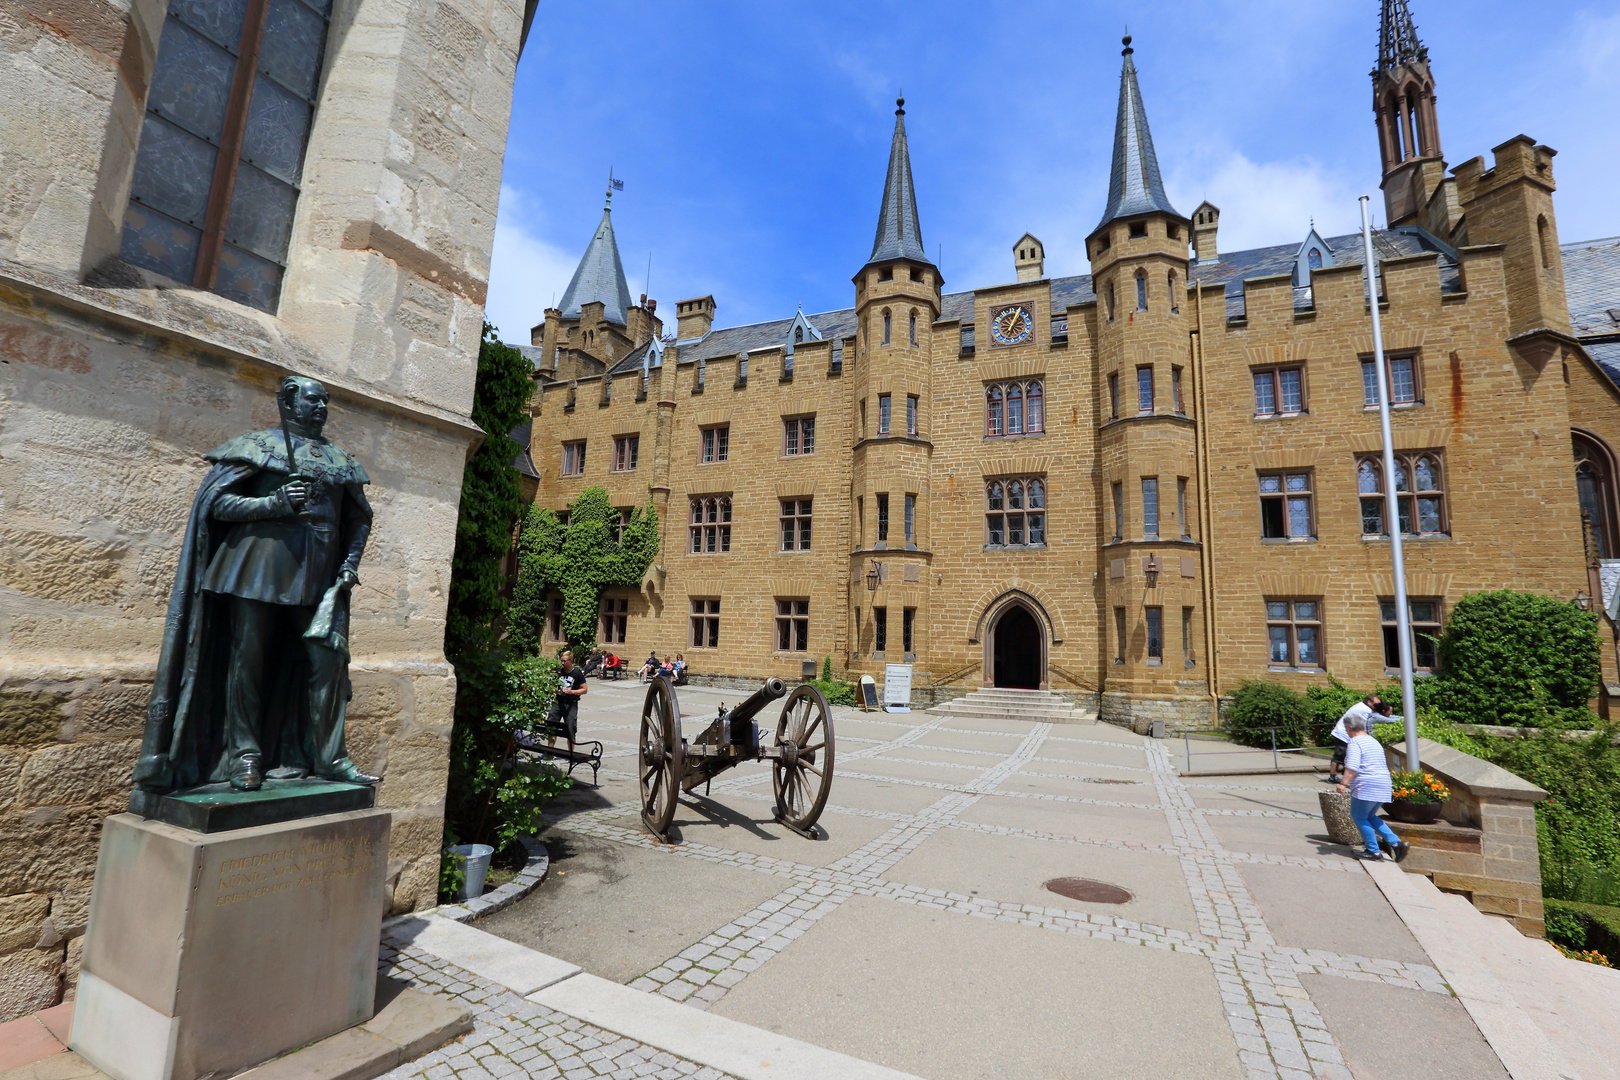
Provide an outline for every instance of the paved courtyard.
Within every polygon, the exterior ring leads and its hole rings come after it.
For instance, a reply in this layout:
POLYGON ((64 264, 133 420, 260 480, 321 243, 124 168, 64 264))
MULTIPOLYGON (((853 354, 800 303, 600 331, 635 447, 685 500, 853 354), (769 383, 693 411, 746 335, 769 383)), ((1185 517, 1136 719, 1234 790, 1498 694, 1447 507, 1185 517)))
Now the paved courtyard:
MULTIPOLYGON (((608 747, 599 789, 586 782, 558 801, 546 839, 554 860, 547 882, 526 900, 476 923, 481 929, 582 966, 587 972, 811 1043, 931 1079, 1032 1077, 1410 1077, 1432 1071, 1483 1079, 1507 1075, 1461 1005, 1360 864, 1323 836, 1312 775, 1182 779, 1169 746, 1108 725, 1056 725, 836 710, 836 774, 819 841, 774 824, 768 769, 745 765, 716 781, 707 797, 682 800, 668 845, 656 841, 640 827, 633 769, 642 686, 593 683, 581 711, 581 730, 608 747), (1107 882, 1131 893, 1119 904, 1076 902, 1042 887, 1063 876, 1107 882)), ((684 733, 689 740, 736 691, 681 688, 684 733)))

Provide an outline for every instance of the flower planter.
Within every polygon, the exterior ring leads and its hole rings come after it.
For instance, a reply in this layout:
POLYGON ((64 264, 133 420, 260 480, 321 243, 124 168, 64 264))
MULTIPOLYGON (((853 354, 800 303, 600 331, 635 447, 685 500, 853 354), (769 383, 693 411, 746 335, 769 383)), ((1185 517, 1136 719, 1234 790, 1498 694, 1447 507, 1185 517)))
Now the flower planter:
POLYGON ((1444 802, 1424 803, 1397 802, 1383 804, 1386 817, 1395 821, 1414 824, 1431 824, 1439 820, 1444 806, 1444 802))

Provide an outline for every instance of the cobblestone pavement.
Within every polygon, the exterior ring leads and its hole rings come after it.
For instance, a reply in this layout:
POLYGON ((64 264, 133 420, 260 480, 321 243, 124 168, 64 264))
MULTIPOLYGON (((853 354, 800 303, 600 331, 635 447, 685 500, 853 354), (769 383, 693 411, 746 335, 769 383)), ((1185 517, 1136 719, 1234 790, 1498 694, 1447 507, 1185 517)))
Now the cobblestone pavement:
MULTIPOLYGON (((1277 803, 1285 794, 1315 802, 1310 781, 1183 782, 1163 745, 1110 728, 1026 723, 987 724, 924 714, 877 718, 840 711, 836 722, 853 731, 839 734, 833 794, 824 822, 844 816, 888 824, 883 833, 824 865, 718 845, 695 819, 681 830, 682 843, 662 844, 639 827, 633 802, 624 802, 633 774, 632 724, 640 702, 603 702, 595 725, 609 747, 603 781, 617 781, 621 802, 560 816, 551 823, 565 831, 658 855, 704 862, 781 879, 782 889, 645 970, 630 986, 710 1009, 857 897, 1094 940, 1199 957, 1210 967, 1242 1075, 1291 1080, 1352 1077, 1340 1048, 1301 982, 1302 975, 1322 975, 1450 996, 1436 968, 1410 958, 1390 959, 1278 942, 1241 871, 1246 867, 1287 867, 1367 880, 1359 864, 1346 857, 1245 849, 1218 834, 1214 821, 1248 821, 1288 838, 1301 837, 1317 815, 1277 803), (968 833, 1049 846, 1175 859, 1195 923, 1180 927, 1072 907, 1056 894, 1044 905, 911 882, 902 863, 937 836, 968 833), (938 796, 911 813, 839 798, 839 781, 858 780, 938 796), (1045 806, 1074 818, 1075 829, 1053 827, 1049 810, 1038 827, 962 817, 980 806, 1045 806), (1169 842, 1109 836, 1107 827, 1085 834, 1093 812, 1161 822, 1169 842), (1116 786, 1120 799, 1088 794, 1099 782, 1116 786)), ((769 772, 745 766, 712 784, 714 802, 758 808, 758 817, 768 822, 769 772)), ((774 844, 783 854, 815 857, 817 844, 774 844)))
POLYGON ((506 1076, 545 1080, 724 1080, 728 1075, 599 1028, 530 1002, 505 987, 493 984, 419 949, 407 947, 385 935, 378 973, 407 982, 416 988, 459 1001, 474 1011, 475 1027, 468 1035, 386 1074, 386 1080, 497 1080, 506 1076))

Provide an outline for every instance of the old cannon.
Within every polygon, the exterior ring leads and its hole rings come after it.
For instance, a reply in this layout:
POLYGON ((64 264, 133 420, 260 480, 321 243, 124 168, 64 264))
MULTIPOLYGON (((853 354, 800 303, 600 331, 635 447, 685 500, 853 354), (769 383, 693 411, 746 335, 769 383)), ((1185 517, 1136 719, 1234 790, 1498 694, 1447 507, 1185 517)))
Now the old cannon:
POLYGON ((800 685, 787 696, 773 734, 763 735, 754 718, 769 704, 789 693, 782 679, 770 677, 759 690, 731 710, 722 705, 716 717, 690 744, 681 735, 681 717, 676 691, 667 678, 657 677, 649 684, 639 725, 638 772, 643 822, 650 831, 662 839, 673 817, 679 792, 691 793, 701 785, 705 790, 714 777, 743 762, 770 760, 777 819, 792 830, 814 838, 813 828, 827 801, 833 769, 834 733, 830 707, 820 690, 809 684, 800 685))

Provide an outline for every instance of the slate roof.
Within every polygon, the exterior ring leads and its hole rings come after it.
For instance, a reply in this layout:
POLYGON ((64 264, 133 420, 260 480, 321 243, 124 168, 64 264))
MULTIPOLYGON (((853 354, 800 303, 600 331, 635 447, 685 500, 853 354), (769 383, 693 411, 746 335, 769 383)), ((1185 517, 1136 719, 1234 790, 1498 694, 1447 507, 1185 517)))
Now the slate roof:
POLYGON ((613 375, 640 370, 645 355, 652 345, 650 340, 633 349, 608 369, 608 374, 613 375))
MULTIPOLYGON (((1206 284, 1225 284, 1227 317, 1241 317, 1244 313, 1243 280, 1249 278, 1293 273, 1300 245, 1292 243, 1222 254, 1216 262, 1195 265, 1192 273, 1206 284)), ((725 357, 784 345, 793 323, 792 317, 713 331, 700 340, 680 342, 680 362, 725 357)), ((1439 252, 1441 290, 1446 293, 1461 288, 1456 260, 1446 246, 1420 228, 1403 227, 1398 230, 1374 230, 1374 248, 1380 259, 1395 258, 1431 251, 1439 252)), ((1062 312, 1070 306, 1093 302, 1096 298, 1089 275, 1050 278, 1053 312, 1062 312)), ((806 316, 828 340, 854 336, 857 326, 853 307, 806 316)), ((1325 239, 1335 266, 1362 265, 1362 241, 1359 233, 1325 239)), ((973 320, 973 292, 944 294, 940 320, 973 320)), ((1310 288, 1295 289, 1295 307, 1310 307, 1310 288)))
POLYGON ((1569 313, 1574 333, 1579 337, 1598 335, 1620 335, 1620 236, 1603 239, 1560 245, 1569 313))
POLYGON ((515 455, 510 464, 514 470, 527 477, 538 479, 539 475, 533 462, 531 453, 532 435, 532 419, 527 419, 512 429, 509 438, 520 446, 519 452, 515 455))
POLYGON ((1123 61, 1112 165, 1107 203, 1099 228, 1119 218, 1157 211, 1182 217, 1171 205, 1164 190, 1132 58, 1131 39, 1128 34, 1124 39, 1123 61))
POLYGON ((562 318, 575 320, 581 316, 583 305, 594 301, 603 301, 605 321, 626 327, 631 298, 611 222, 610 208, 605 208, 601 221, 559 303, 562 318))
POLYGON ((540 346, 524 345, 515 345, 519 352, 529 361, 534 372, 539 372, 541 368, 543 350, 540 346))
POLYGON ((897 99, 896 118, 890 157, 873 249, 869 263, 899 258, 904 258, 930 265, 921 236, 904 121, 904 98, 897 99))

